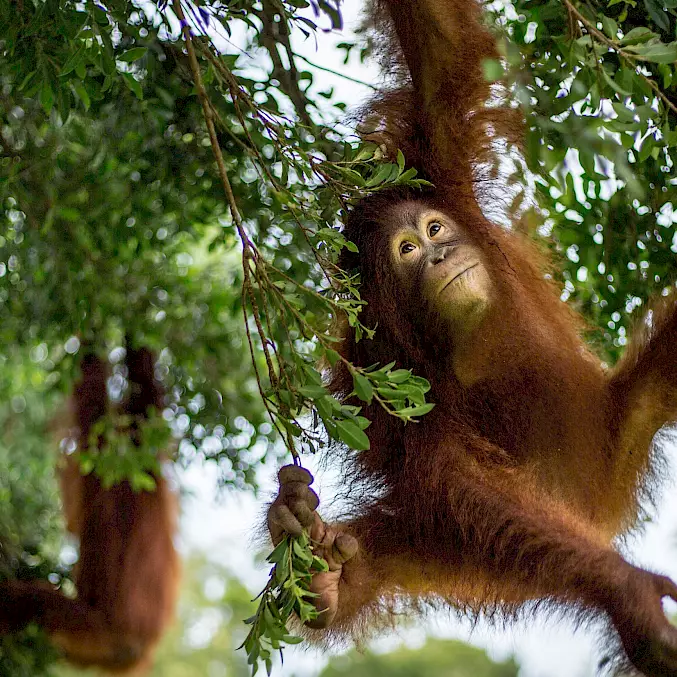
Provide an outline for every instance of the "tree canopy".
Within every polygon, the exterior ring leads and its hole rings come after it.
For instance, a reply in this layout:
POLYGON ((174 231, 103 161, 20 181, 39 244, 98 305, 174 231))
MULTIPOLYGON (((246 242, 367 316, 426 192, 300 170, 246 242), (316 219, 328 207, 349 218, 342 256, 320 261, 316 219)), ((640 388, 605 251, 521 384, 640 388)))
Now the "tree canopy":
MULTIPOLYGON (((118 373, 125 338, 155 348, 169 397, 163 416, 178 444, 176 459, 181 465, 204 460, 218 464, 225 487, 255 487, 258 464, 285 451, 314 451, 327 443, 316 424, 319 418, 330 435, 358 450, 368 445, 359 409, 339 404, 326 392, 316 362, 339 360, 325 331, 339 312, 362 332, 358 281, 333 266, 338 252, 346 245, 339 226, 349 206, 373 190, 420 181, 401 155, 396 163, 385 163, 378 148, 360 143, 351 128, 345 102, 319 83, 319 71, 298 53, 298 45, 340 32, 344 18, 339 0, 255 0, 137 3, 124 0, 0 0, 0 462, 10 471, 0 477, 0 574, 62 578, 53 481, 47 470, 54 447, 48 423, 74 384, 80 347, 85 343, 108 355, 118 373)), ((488 79, 505 78, 526 119, 523 148, 505 148, 506 165, 494 169, 493 183, 513 197, 484 206, 499 219, 515 218, 560 259, 562 296, 590 318, 592 336, 610 362, 616 358, 648 294, 671 286, 675 251, 674 165, 677 146, 677 0, 517 0, 487 5, 487 20, 495 27, 504 59, 484 65, 488 79)), ((426 413, 425 382, 391 364, 375 371, 352 370, 356 395, 366 402, 374 399, 405 420, 426 413)), ((368 32, 338 37, 344 77, 375 50, 368 32)), ((38 674, 38 666, 16 667, 42 658, 2 639, 0 661, 12 675, 38 674)), ((145 468, 125 468, 131 478, 145 468)))
POLYGON ((340 677, 345 674, 355 677, 377 677, 381 675, 391 677, 425 677, 429 675, 435 675, 442 677, 517 677, 518 667, 512 658, 499 662, 492 661, 484 651, 455 640, 429 639, 424 645, 415 649, 404 647, 385 653, 376 653, 372 651, 361 653, 353 652, 336 658, 320 673, 320 677, 340 677))

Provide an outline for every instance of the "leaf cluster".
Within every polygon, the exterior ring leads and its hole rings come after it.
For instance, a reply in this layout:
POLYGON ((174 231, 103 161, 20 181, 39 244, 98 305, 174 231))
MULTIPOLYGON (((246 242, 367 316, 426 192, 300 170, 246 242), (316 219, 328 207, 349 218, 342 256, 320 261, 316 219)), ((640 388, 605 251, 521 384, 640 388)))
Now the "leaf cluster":
MULTIPOLYGON (((334 122, 346 108, 294 48, 297 37, 313 38, 342 25, 339 4, 331 0, 251 0, 147 3, 142 7, 124 1, 0 0, 0 340, 33 358, 26 381, 46 393, 71 391, 81 342, 117 356, 125 334, 156 350, 168 394, 164 416, 180 442, 176 460, 210 459, 219 464, 225 484, 252 486, 258 463, 279 453, 278 439, 292 452, 320 449, 332 438, 360 450, 369 446, 361 407, 341 403, 328 393, 317 359, 333 367, 341 360, 328 329, 344 317, 361 340, 379 329, 362 325, 359 280, 334 265, 343 247, 355 250, 338 229, 349 208, 369 193, 397 185, 424 186, 399 153, 395 163, 385 162, 378 147, 361 143, 334 122), (242 41, 237 49, 217 36, 242 41)), ((503 61, 484 65, 487 78, 494 80, 505 70, 528 121, 523 160, 516 156, 507 184, 514 198, 508 212, 554 247, 563 262, 562 297, 589 315, 611 360, 626 340, 627 326, 649 292, 672 284, 676 243, 673 202, 677 112, 675 0, 516 0, 493 5, 493 21, 505 36, 503 61)), ((246 648, 255 666, 285 641, 282 629, 290 613, 312 607, 301 591, 313 561, 307 543, 287 545, 246 648)), ((430 410, 427 381, 393 364, 360 369, 342 363, 352 376, 354 397, 410 422, 430 410)), ((139 454, 117 436, 120 422, 108 420, 96 435, 109 440, 100 454, 83 454, 84 467, 114 482, 123 477, 149 478, 161 440, 139 454)), ((370 49, 342 42, 347 64, 370 49)), ((494 179, 506 170, 496 165, 494 179)))
POLYGON ((510 215, 521 217, 523 227, 533 229, 557 250, 562 266, 562 298, 574 304, 590 318, 599 344, 613 361, 627 340, 631 325, 647 296, 671 286, 675 278, 674 162, 677 157, 677 83, 674 78, 677 59, 677 11, 673 2, 622 0, 583 2, 572 0, 538 0, 534 2, 517 1, 500 9, 493 17, 506 38, 503 44, 509 79, 514 82, 516 94, 526 113, 528 126, 524 150, 526 166, 517 166, 509 180, 515 193, 510 215))
POLYGON ((123 481, 129 481, 134 491, 153 491, 156 487, 155 477, 160 473, 161 458, 166 457, 170 448, 171 432, 165 420, 157 413, 150 412, 149 418, 141 423, 130 416, 121 414, 110 414, 97 420, 91 429, 87 446, 78 452, 78 460, 82 474, 87 475, 93 472, 101 479, 103 487, 107 489, 123 481))
POLYGON ((318 612, 312 600, 316 595, 309 588, 313 573, 328 571, 326 562, 312 553, 310 539, 305 531, 299 537, 285 536, 268 557, 267 561, 273 564, 268 583, 259 596, 259 603, 256 613, 245 621, 251 628, 241 648, 245 649, 254 676, 263 662, 269 676, 272 671, 272 651, 279 651, 281 656, 284 644, 297 644, 302 641, 301 637, 290 634, 287 625, 294 614, 303 623, 317 618, 318 612))

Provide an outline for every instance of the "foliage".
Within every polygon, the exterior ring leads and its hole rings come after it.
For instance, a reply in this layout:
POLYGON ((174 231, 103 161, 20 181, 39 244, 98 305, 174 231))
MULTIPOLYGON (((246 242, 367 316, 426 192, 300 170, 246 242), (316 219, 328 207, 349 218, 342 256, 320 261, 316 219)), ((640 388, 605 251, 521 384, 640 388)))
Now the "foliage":
POLYGON ((345 674, 354 677, 425 677, 432 675, 439 677, 517 677, 519 670, 513 658, 500 662, 492 661, 484 651, 455 640, 429 639, 422 647, 415 649, 401 647, 388 653, 360 652, 352 651, 346 655, 337 657, 320 673, 319 677, 340 677, 345 674))
MULTIPOLYGON (((56 503, 56 490, 53 471, 54 451, 46 444, 44 431, 53 404, 44 392, 25 390, 28 376, 38 379, 32 369, 32 362, 28 359, 10 371, 5 358, 0 376, 0 467, 4 469, 0 474, 0 581, 10 577, 25 579, 48 579, 55 584, 63 581, 65 572, 58 562, 61 522, 56 503)), ((37 628, 31 627, 15 636, 0 636, 0 675, 15 677, 41 677, 56 655, 37 628)))
MULTIPOLYGON (((227 675, 231 677, 246 677, 250 671, 243 653, 235 650, 243 635, 242 618, 251 614, 253 607, 250 593, 234 573, 214 558, 193 551, 187 558, 176 623, 159 645, 154 666, 148 677, 204 677, 208 675, 227 675)), ((418 649, 397 648, 387 653, 354 652, 332 657, 326 667, 313 672, 321 677, 337 677, 341 675, 411 677, 434 675, 460 677, 516 677, 518 670, 512 658, 502 662, 491 661, 484 651, 454 640, 431 639, 418 649)), ((53 669, 54 677, 95 676, 95 671, 82 671, 62 665, 53 669)), ((288 662, 285 666, 285 675, 297 674, 288 662)))
POLYGON ((93 472, 101 478, 103 487, 107 489, 125 480, 129 481, 134 491, 153 491, 156 487, 154 476, 161 472, 161 458, 171 446, 170 433, 164 420, 155 412, 151 411, 149 418, 143 425, 143 438, 134 440, 129 433, 133 417, 116 413, 101 418, 92 427, 87 448, 78 452, 81 474, 86 475, 93 472))
MULTIPOLYGON (((162 416, 179 442, 177 462, 207 459, 219 465, 225 485, 253 486, 258 462, 279 453, 279 438, 293 454, 325 446, 326 433, 358 450, 367 447, 366 418, 328 395, 316 363, 340 360, 326 329, 341 315, 364 337, 378 329, 360 324, 359 280, 334 268, 335 255, 347 244, 337 227, 349 206, 367 193, 394 185, 422 185, 400 155, 395 163, 384 163, 378 148, 361 144, 336 123, 346 106, 321 88, 295 51, 296 42, 342 26, 339 4, 333 0, 242 0, 132 4, 122 0, 0 0, 0 341, 21 356, 16 366, 2 365, 9 375, 25 371, 27 383, 46 402, 71 390, 82 342, 108 354, 116 365, 113 381, 123 379, 121 347, 125 336, 157 350, 168 396, 162 416)), ((650 291, 671 285, 676 242, 673 203, 677 100, 674 0, 518 0, 491 4, 491 18, 503 35, 504 63, 486 65, 487 78, 506 74, 528 118, 523 156, 511 151, 515 169, 507 181, 515 197, 508 211, 562 255, 562 297, 582 309, 598 329, 597 339, 612 361, 626 340, 628 323, 650 291)), ((391 364, 362 370, 350 366, 356 396, 365 402, 375 400, 407 421, 429 411, 424 380, 391 364)), ((83 462, 113 477, 140 477, 152 458, 128 468, 118 452, 83 462)), ((349 61, 368 52, 349 37, 340 47, 349 61)), ((6 537, 26 552, 32 533, 6 537)), ((0 510, 15 502, 3 493, 0 510)), ((37 495, 49 497, 42 484, 37 495)))
POLYGON ((248 662, 252 667, 252 674, 256 674, 261 661, 265 664, 268 675, 272 672, 272 652, 278 650, 281 654, 283 644, 295 644, 301 642, 302 638, 290 634, 286 626, 294 615, 303 623, 316 619, 319 614, 312 602, 315 593, 310 592, 309 587, 313 573, 328 571, 327 563, 322 559, 312 554, 308 534, 304 533, 296 538, 285 536, 266 559, 273 565, 268 583, 260 595, 260 600, 256 613, 244 622, 252 626, 242 645, 248 656, 248 662))
MULTIPOLYGON (((271 451, 270 442, 279 434, 294 454, 299 444, 312 450, 326 443, 305 413, 315 408, 330 435, 360 450, 369 446, 359 408, 343 406, 327 394, 313 365, 321 355, 339 360, 324 332, 334 316, 344 313, 359 334, 374 331, 359 324, 360 299, 350 276, 336 277, 332 288, 325 279, 333 256, 346 244, 334 225, 347 204, 372 190, 395 185, 421 185, 400 154, 396 164, 381 164, 377 147, 361 147, 313 119, 298 80, 275 87, 268 73, 256 80, 238 68, 238 58, 216 51, 207 32, 198 37, 188 31, 183 6, 138 8, 124 3, 97 4, 48 1, 1 7, 3 106, 0 198, 6 233, 0 241, 0 325, 7 343, 40 347, 54 363, 55 383, 67 391, 72 381, 72 358, 83 340, 115 355, 124 335, 160 350, 171 399, 167 414, 177 436, 189 435, 179 449, 179 461, 190 460, 197 453, 225 465, 224 481, 240 485, 253 482, 253 463, 271 451), (240 242, 243 267, 223 272, 223 260, 233 262, 240 242), (255 387, 272 422, 271 428, 254 398, 255 387), (175 15, 184 27, 184 46, 178 40, 175 15), (233 320, 245 311, 244 334, 233 320), (251 353, 254 371, 242 357, 243 350, 251 353), (289 97, 286 106, 276 103, 281 91, 289 97), (207 157, 214 151, 216 168, 207 157), (223 194, 230 205, 224 214, 223 194)), ((238 22, 257 32, 253 40, 267 49, 275 71, 280 69, 269 31, 283 34, 297 24, 305 32, 318 29, 312 20, 297 16, 299 5, 237 3, 222 7, 184 7, 198 34, 217 21, 230 33, 238 22)), ((358 394, 377 399, 405 420, 426 412, 425 384, 419 377, 381 369, 354 372, 358 394)), ((106 453, 82 455, 84 471, 98 470, 111 482, 126 476, 138 485, 146 476, 141 458, 131 463, 119 444, 111 444, 106 453)), ((315 8, 338 27, 341 15, 324 1, 315 8)))
MULTIPOLYGON (((147 677, 204 677, 208 675, 227 675, 231 677, 247 677, 249 671, 244 654, 235 650, 244 633, 241 619, 251 614, 253 606, 250 593, 236 575, 221 563, 198 552, 194 552, 187 556, 176 621, 161 642, 156 653, 154 665, 147 677)), ((54 677, 73 677, 100 674, 92 670, 84 672, 65 665, 60 665, 53 670, 54 677)))
MULTIPOLYGON (((381 166, 377 148, 357 148, 331 129, 312 122, 298 87, 285 93, 301 107, 302 126, 276 102, 268 76, 255 80, 237 71, 238 58, 217 54, 206 38, 193 40, 205 72, 199 81, 218 131, 204 126, 192 86, 190 64, 176 40, 175 22, 169 11, 140 10, 121 2, 109 5, 43 2, 24 4, 17 20, 10 6, 4 12, 4 70, 3 179, 0 190, 7 233, 0 243, 6 274, 0 278, 0 318, 7 341, 40 341, 50 347, 75 336, 111 348, 123 332, 162 350, 174 399, 173 420, 187 426, 191 444, 183 444, 182 457, 199 455, 231 462, 226 482, 252 483, 253 475, 242 451, 273 440, 276 432, 265 421, 253 393, 257 386, 277 431, 294 451, 294 436, 314 449, 318 440, 298 419, 315 400, 300 389, 314 384, 313 362, 327 347, 328 339, 315 344, 335 314, 345 311, 356 327, 360 302, 351 298, 354 282, 344 279, 346 294, 333 296, 322 282, 329 255, 344 246, 342 236, 333 228, 345 202, 378 187, 418 183, 401 156, 397 164, 381 166), (209 160, 210 143, 225 153, 234 213, 224 214, 222 181, 209 160), (236 234, 240 236, 244 266, 224 273, 223 265, 237 249, 236 234), (251 314, 244 335, 235 328, 244 301, 251 314), (242 354, 254 350, 254 375, 242 354), (237 402, 223 402, 237 392, 237 402), (37 28, 50 23, 44 34, 37 28)), ((255 40, 265 45, 270 8, 238 3, 236 7, 202 9, 192 18, 202 30, 213 18, 232 31, 235 24, 261 25, 255 40)), ((331 412, 332 431, 348 444, 360 437, 353 413, 339 408, 331 412)), ((313 21, 297 17, 291 4, 277 21, 313 28, 313 21)), ((325 2, 321 8, 337 26, 340 16, 325 2)))
MULTIPOLYGON (((622 0, 579 2, 568 0, 517 1, 497 10, 495 17, 507 36, 504 46, 511 74, 517 81, 517 97, 527 113, 528 128, 525 143, 525 155, 529 169, 536 177, 535 194, 540 214, 527 214, 526 223, 542 223, 541 233, 549 236, 562 257, 564 280, 563 298, 579 307, 600 330, 598 338, 613 359, 626 342, 630 323, 651 291, 670 286, 674 280, 675 237, 674 168, 677 157, 677 81, 674 76, 677 60, 677 9, 674 2, 622 0)), ((524 182, 524 170, 517 170, 511 180, 524 182)), ((520 198, 516 200, 512 209, 519 209, 520 198)))
POLYGON ((191 122, 185 101, 191 87, 170 73, 165 79, 164 71, 157 77, 155 98, 141 102, 122 94, 92 119, 74 115, 64 124, 55 124, 31 101, 22 101, 25 108, 9 107, 3 135, 21 148, 0 186, 4 199, 0 293, 3 343, 35 346, 53 365, 56 386, 69 391, 74 374, 73 357, 80 344, 75 335, 108 352, 121 344, 125 332, 161 351, 162 367, 172 396, 170 421, 178 434, 188 434, 182 451, 189 457, 199 454, 219 461, 225 482, 240 486, 253 481, 253 470, 244 452, 258 444, 256 458, 269 451, 270 426, 263 418, 248 364, 242 357, 245 333, 238 326, 241 310, 236 260, 208 248, 214 239, 228 240, 220 220, 220 196, 209 199, 208 180, 203 178, 204 148, 191 139, 184 126, 191 122))

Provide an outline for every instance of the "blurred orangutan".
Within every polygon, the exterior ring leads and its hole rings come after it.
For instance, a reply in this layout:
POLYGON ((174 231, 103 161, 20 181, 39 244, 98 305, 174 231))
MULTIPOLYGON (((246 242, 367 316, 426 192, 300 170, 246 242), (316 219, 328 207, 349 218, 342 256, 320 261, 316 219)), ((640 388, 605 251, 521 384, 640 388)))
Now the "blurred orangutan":
MULTIPOLYGON (((80 538, 80 556, 73 575, 78 595, 74 600, 42 583, 15 580, 0 584, 0 631, 14 632, 33 622, 42 627, 69 661, 79 666, 97 666, 112 672, 142 672, 151 666, 152 652, 174 611, 180 564, 173 544, 176 512, 175 497, 162 476, 155 474, 156 491, 134 491, 126 481, 105 489, 96 474, 81 475, 77 452, 65 458, 61 477, 64 507, 68 529, 80 538)), ((154 377, 154 358, 149 349, 129 349, 126 357, 129 391, 121 411, 131 417, 129 433, 135 443, 140 443, 141 423, 151 407, 162 409, 162 389, 154 377)), ((107 370, 105 362, 92 354, 85 354, 80 363, 81 377, 73 396, 73 411, 78 430, 78 446, 83 449, 87 447, 92 427, 107 410, 107 370)))
MULTIPOLYGON (((375 404, 364 407, 371 446, 367 452, 347 453, 347 481, 365 492, 353 515, 338 523, 323 523, 309 472, 291 465, 280 472, 280 493, 267 513, 273 542, 308 527, 317 552, 328 560, 330 571, 313 576, 319 614, 313 625, 326 637, 342 636, 383 620, 407 601, 444 601, 464 611, 515 613, 531 603, 610 621, 620 642, 619 660, 627 659, 645 675, 677 675, 677 629, 667 621, 660 602, 665 596, 677 600, 677 586, 668 578, 629 564, 614 548, 614 538, 637 524, 641 500, 652 487, 658 450, 654 437, 661 427, 677 421, 677 305, 674 293, 657 304, 617 366, 609 371, 581 338, 583 322, 560 298, 547 261, 518 229, 505 229, 486 220, 475 190, 477 175, 498 149, 497 137, 516 137, 515 110, 505 106, 483 77, 482 60, 498 58, 492 37, 483 26, 480 6, 472 0, 382 0, 373 3, 375 23, 384 34, 381 44, 403 85, 371 105, 369 119, 380 122, 377 140, 389 149, 403 148, 408 162, 436 185, 432 191, 383 191, 355 206, 343 232, 360 250, 343 256, 341 268, 361 273, 361 295, 368 303, 361 321, 377 328, 374 339, 357 341, 348 325, 341 331, 341 356, 360 367, 393 362, 429 379, 434 410, 416 424, 405 425, 375 404)), ((338 396, 350 397, 353 379, 340 362, 332 373, 331 388, 338 396)))

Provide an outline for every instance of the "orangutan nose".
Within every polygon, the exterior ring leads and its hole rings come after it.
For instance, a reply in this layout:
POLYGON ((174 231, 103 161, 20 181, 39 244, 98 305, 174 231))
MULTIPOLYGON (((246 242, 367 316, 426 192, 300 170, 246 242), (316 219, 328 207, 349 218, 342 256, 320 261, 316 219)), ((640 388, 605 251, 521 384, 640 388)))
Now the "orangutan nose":
POLYGON ((436 247, 434 252, 431 258, 432 265, 436 265, 444 261, 448 255, 451 248, 447 246, 443 246, 439 247, 436 247))

